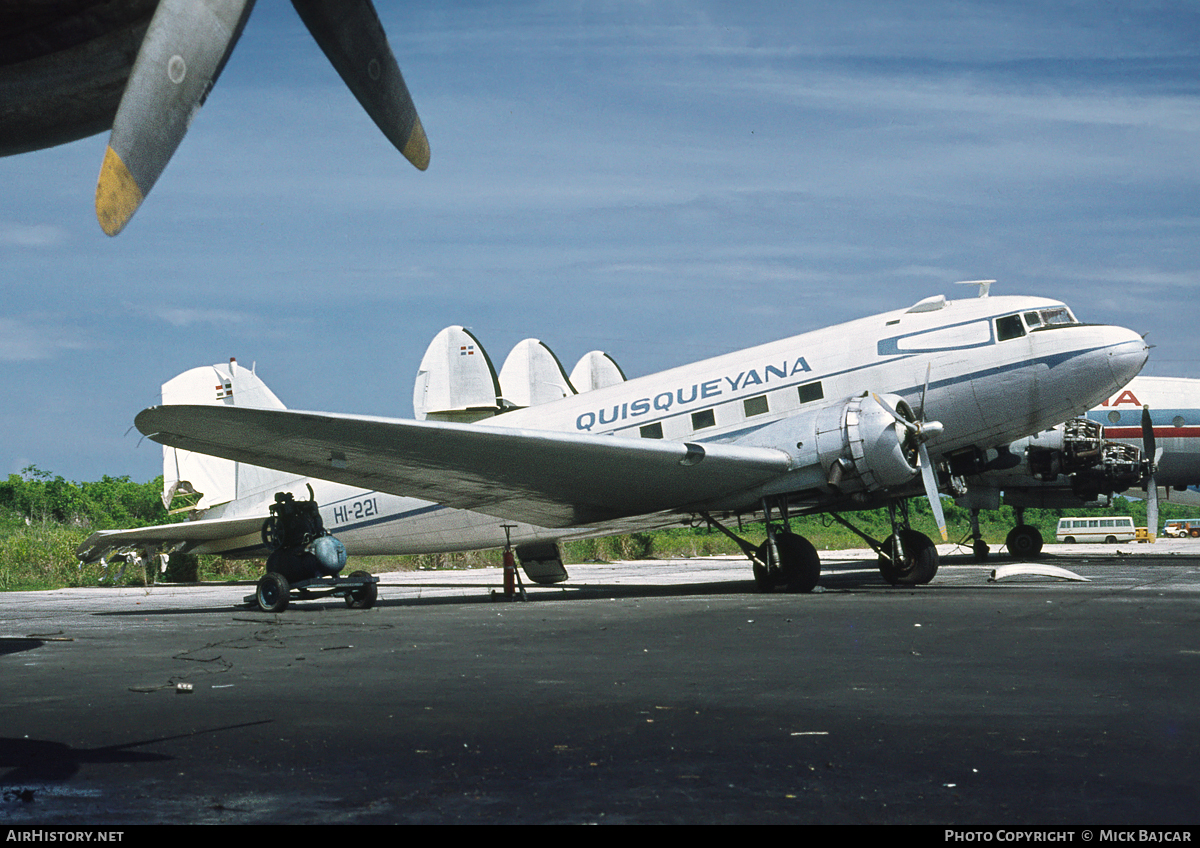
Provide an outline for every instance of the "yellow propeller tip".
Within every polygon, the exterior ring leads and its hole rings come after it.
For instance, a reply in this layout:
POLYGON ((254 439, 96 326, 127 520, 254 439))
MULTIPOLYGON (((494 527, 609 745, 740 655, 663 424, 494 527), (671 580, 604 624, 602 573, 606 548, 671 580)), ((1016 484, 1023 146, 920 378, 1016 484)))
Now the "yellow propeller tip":
POLYGON ((96 214, 101 227, 108 236, 115 236, 121 232, 138 208, 144 199, 144 194, 118 154, 108 145, 103 161, 96 189, 96 214))
POLYGON ((401 153, 417 168, 423 171, 427 169, 430 161, 430 152, 429 143, 419 117, 416 117, 409 137, 401 153))

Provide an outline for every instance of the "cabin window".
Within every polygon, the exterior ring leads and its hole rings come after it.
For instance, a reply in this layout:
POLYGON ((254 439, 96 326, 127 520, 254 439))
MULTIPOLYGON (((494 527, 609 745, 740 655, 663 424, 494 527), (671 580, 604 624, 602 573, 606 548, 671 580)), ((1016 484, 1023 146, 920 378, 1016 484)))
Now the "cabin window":
POLYGON ((823 398, 823 391, 821 382, 816 382, 798 386, 799 399, 801 403, 805 403, 821 399, 823 398))
POLYGON ((641 438, 663 439, 663 431, 661 422, 655 422, 655 423, 644 425, 639 428, 641 438))
POLYGON ((1036 329, 1042 325, 1042 321, 1038 312, 1034 311, 1024 313, 1025 322, 1030 329, 1036 329))
POLYGON ((715 426, 715 413, 713 409, 708 409, 693 413, 691 417, 692 423, 692 429, 697 430, 715 426))
POLYGON ((1019 315, 1011 315, 996 319, 997 341, 1003 341, 1024 336, 1025 332, 1024 326, 1019 315))
POLYGON ((744 401, 744 410, 746 417, 764 414, 769 411, 769 405, 766 395, 755 396, 744 401))

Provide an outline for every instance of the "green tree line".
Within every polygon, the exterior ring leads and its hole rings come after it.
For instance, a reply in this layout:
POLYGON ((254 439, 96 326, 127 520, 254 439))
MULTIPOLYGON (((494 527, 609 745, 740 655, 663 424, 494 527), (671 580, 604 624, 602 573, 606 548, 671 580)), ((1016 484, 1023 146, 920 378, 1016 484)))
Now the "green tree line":
MULTIPOLYGON (((0 590, 95 585, 102 573, 98 567, 80 569, 73 551, 94 530, 138 527, 183 519, 182 515, 171 516, 161 503, 162 477, 140 484, 126 476, 82 483, 72 482, 32 465, 0 482, 0 590)), ((562 545, 566 562, 740 554, 736 543, 708 527, 672 527, 654 531, 572 542, 562 545)), ((356 566, 372 572, 421 568, 456 568, 498 565, 502 559, 498 551, 453 554, 356 558, 356 566)), ((1110 509, 1026 509, 1024 521, 1039 528, 1047 543, 1052 545, 1060 516, 1131 515, 1136 526, 1146 525, 1146 504, 1142 500, 1118 497, 1110 509)), ((791 530, 809 538, 818 550, 836 550, 866 546, 860 537, 825 515, 794 517, 791 530)), ((202 557, 201 576, 208 579, 249 579, 261 573, 262 561, 226 562, 217 557, 202 557)), ((1011 506, 981 513, 982 534, 994 550, 1000 549, 1016 518, 1011 506)), ((847 515, 852 524, 880 541, 891 532, 886 508, 847 515)), ((969 511, 944 498, 943 503, 951 542, 965 542, 969 551, 969 511)), ((912 498, 908 504, 913 528, 936 538, 932 511, 924 498, 912 498)), ((1160 523, 1173 518, 1200 517, 1200 510, 1164 503, 1160 506, 1160 523)), ((766 535, 760 524, 744 526, 738 534, 756 544, 766 535)), ((125 582, 142 582, 148 575, 130 573, 125 582)))
POLYGON ((70 481, 32 465, 0 482, 0 528, 9 529, 22 525, 56 524, 93 530, 135 527, 168 522, 169 516, 161 501, 162 476, 143 484, 136 483, 127 476, 115 478, 104 476, 100 481, 79 483, 70 481))

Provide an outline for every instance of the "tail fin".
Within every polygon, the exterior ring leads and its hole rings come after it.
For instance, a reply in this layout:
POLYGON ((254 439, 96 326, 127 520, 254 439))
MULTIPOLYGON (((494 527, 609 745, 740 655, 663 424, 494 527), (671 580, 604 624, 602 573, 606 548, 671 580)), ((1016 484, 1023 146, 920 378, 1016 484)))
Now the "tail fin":
POLYGON ((470 422, 493 416, 499 411, 500 385, 490 358, 479 341, 462 326, 451 326, 440 331, 431 342, 421 361, 414 388, 414 415, 419 420, 470 422))
POLYGON ((518 343, 509 354, 501 369, 499 379, 504 401, 510 406, 528 407, 574 395, 576 392, 556 355, 542 341, 530 338, 518 343))
POLYGON ((578 362, 570 374, 570 384, 580 393, 619 384, 627 379, 622 370, 610 355, 595 349, 584 355, 578 362))
MULTIPOLYGON (((190 503, 182 509, 204 513, 214 507, 264 493, 267 498, 285 482, 295 479, 293 475, 163 446, 164 505, 169 509, 176 495, 191 495, 190 503)), ((162 404, 203 404, 282 409, 287 408, 252 370, 244 369, 232 357, 228 363, 194 368, 179 375, 162 385, 162 404)))

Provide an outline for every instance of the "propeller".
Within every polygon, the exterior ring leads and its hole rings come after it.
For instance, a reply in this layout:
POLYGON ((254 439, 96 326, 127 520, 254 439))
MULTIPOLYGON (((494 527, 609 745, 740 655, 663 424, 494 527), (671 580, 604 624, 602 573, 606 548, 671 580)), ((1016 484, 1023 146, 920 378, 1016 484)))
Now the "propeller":
MULTIPOLYGON (((96 188, 96 214, 104 233, 114 237, 127 225, 165 168, 223 68, 254 6, 254 0, 160 0, 139 50, 114 120, 96 188)), ((418 168, 425 171, 430 160, 429 143, 371 0, 293 0, 293 5, 337 71, 387 138, 418 168)))
MULTIPOLYGON (((918 462, 925 491, 943 542, 948 541, 948 536, 944 514, 940 500, 936 472, 926 447, 926 441, 942 432, 945 427, 938 421, 924 421, 925 391, 922 391, 921 420, 913 421, 903 415, 889 404, 878 394, 872 393, 874 400, 898 422, 914 435, 917 444, 918 462)), ((927 369, 925 390, 928 385, 929 373, 927 369)))
POLYGON ((161 174, 222 69, 253 7, 253 0, 161 0, 142 43, 116 114, 97 185, 96 214, 104 233, 114 237, 125 227, 161 174))
POLYGON ((1157 487, 1155 477, 1157 466, 1162 454, 1162 450, 1156 447, 1156 439, 1153 429, 1149 405, 1143 405, 1141 424, 1143 441, 1143 455, 1146 466, 1146 474, 1144 484, 1147 495, 1147 530, 1151 542, 1156 540, 1159 510, 1157 487))
POLYGON ((431 157, 428 141, 413 102, 371 0, 293 0, 293 4, 312 35, 360 103, 388 139, 417 169, 424 171, 428 166, 431 157))

